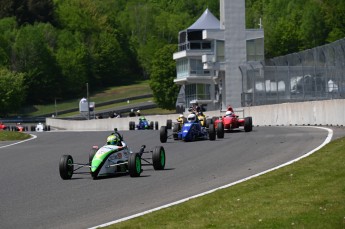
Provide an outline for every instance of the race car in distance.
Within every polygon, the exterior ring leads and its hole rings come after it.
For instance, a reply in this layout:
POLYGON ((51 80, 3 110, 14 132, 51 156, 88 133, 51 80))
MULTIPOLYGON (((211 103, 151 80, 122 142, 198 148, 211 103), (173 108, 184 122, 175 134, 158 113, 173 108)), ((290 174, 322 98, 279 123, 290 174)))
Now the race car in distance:
POLYGON ((239 116, 235 114, 233 108, 229 106, 226 111, 225 115, 217 119, 218 118, 214 118, 214 126, 217 127, 217 130, 222 128, 226 131, 229 132, 232 130, 239 128, 243 126, 245 132, 249 132, 252 131, 252 126, 253 128, 252 121, 252 117, 239 118, 239 116))
MULTIPOLYGON (((171 136, 172 136, 174 140, 192 141, 199 140, 203 140, 208 139, 212 141, 215 140, 216 136, 216 132, 214 126, 210 124, 209 128, 203 127, 198 119, 194 113, 188 115, 187 122, 183 124, 182 128, 179 132, 179 130, 174 128, 173 131, 172 135, 168 136, 167 126, 162 126, 160 129, 160 141, 163 143, 167 142, 167 139, 171 136)), ((224 131, 223 129, 218 131, 219 135, 217 135, 218 139, 224 137, 224 133, 223 135, 220 134, 224 131)))
POLYGON ((11 130, 14 131, 23 132, 24 131, 28 131, 28 127, 27 126, 23 126, 21 123, 17 123, 15 126, 11 126, 11 130))
POLYGON ((50 131, 50 126, 48 125, 44 125, 43 123, 39 123, 35 126, 31 126, 31 131, 41 132, 46 131, 50 131))
POLYGON ((90 174, 93 179, 121 174, 128 174, 132 177, 139 177, 142 172, 142 166, 152 165, 155 170, 164 170, 166 161, 165 151, 162 146, 156 146, 152 151, 145 151, 146 146, 142 145, 139 152, 133 152, 128 148, 121 135, 115 130, 107 139, 107 144, 101 147, 93 146, 93 147, 89 156, 89 163, 75 163, 71 155, 63 155, 60 160, 59 165, 59 170, 60 176, 64 181, 72 178, 73 174, 90 174), (87 171, 81 171, 81 169, 86 167, 87 171), (145 157, 147 154, 150 156, 145 157))
POLYGON ((145 117, 141 116, 139 119, 139 122, 136 126, 134 121, 130 121, 129 124, 129 130, 136 130, 134 129, 143 130, 149 129, 153 130, 155 128, 157 131, 158 129, 158 123, 156 120, 155 124, 153 121, 149 122, 145 117))
POLYGON ((0 130, 7 130, 7 126, 1 122, 0 123, 0 130))

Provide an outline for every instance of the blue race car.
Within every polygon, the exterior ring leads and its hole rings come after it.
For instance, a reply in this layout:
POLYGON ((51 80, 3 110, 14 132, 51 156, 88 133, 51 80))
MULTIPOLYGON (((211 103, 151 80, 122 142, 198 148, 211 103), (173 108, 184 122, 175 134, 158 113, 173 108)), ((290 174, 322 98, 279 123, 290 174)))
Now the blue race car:
MULTIPOLYGON (((209 128, 203 127, 199 121, 198 122, 197 118, 195 114, 190 114, 187 119, 188 122, 184 123, 181 129, 182 130, 177 130, 173 129, 173 133, 172 135, 174 139, 174 140, 193 141, 200 140, 204 140, 208 139, 212 141, 216 139, 216 133, 215 129, 213 125, 210 125, 209 128)), ((168 136, 167 128, 166 126, 162 126, 160 130, 160 142, 165 143, 170 136, 168 136)))
POLYGON ((155 126, 156 131, 158 128, 158 123, 156 120, 155 125, 153 121, 149 122, 146 118, 142 116, 142 117, 139 118, 139 122, 136 126, 134 121, 130 121, 129 124, 129 130, 136 130, 134 129, 143 130, 149 129, 153 130, 155 126))

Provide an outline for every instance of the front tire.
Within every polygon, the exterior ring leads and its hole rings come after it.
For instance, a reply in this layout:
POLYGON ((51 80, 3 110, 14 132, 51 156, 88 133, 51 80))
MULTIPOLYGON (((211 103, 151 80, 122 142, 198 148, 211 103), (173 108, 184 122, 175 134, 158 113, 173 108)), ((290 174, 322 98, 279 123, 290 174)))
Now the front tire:
POLYGON ((129 175, 132 177, 139 177, 142 171, 141 166, 141 159, 139 154, 137 153, 131 153, 129 156, 128 165, 129 175))
POLYGON ((163 147, 164 146, 156 146, 153 152, 152 156, 153 166, 155 170, 164 170, 166 162, 165 151, 163 147))
POLYGON ((60 177, 64 180, 72 179, 70 178, 72 177, 74 168, 73 163, 73 159, 71 155, 63 155, 60 160, 59 167, 60 177))
POLYGON ((209 128, 209 133, 208 131, 209 136, 209 140, 214 141, 216 138, 216 133, 214 125, 210 125, 209 128))
POLYGON ((220 138, 224 138, 224 127, 223 122, 219 122, 217 125, 217 132, 216 130, 217 134, 217 137, 220 138))
POLYGON ((160 139, 161 143, 166 143, 167 141, 167 127, 165 126, 161 126, 160 131, 160 139))

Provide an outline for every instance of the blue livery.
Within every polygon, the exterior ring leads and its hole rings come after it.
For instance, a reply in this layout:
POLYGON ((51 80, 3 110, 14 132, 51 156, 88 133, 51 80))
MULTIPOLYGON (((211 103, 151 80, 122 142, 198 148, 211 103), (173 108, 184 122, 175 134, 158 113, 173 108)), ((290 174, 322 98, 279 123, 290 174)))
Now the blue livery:
POLYGON ((201 122, 190 122, 184 124, 180 132, 178 132, 177 137, 178 140, 188 141, 192 141, 199 140, 209 139, 209 134, 205 127, 202 127, 200 123, 201 122))

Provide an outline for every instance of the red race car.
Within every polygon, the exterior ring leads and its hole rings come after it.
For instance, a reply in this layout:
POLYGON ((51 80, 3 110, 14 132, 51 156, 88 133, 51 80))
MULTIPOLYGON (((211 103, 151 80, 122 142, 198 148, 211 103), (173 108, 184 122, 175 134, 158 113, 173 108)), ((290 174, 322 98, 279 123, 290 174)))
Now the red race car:
POLYGON ((28 127, 26 126, 21 125, 21 123, 17 123, 16 125, 11 127, 11 130, 14 131, 23 132, 24 131, 28 131, 28 127))
POLYGON ((0 123, 0 130, 6 130, 7 128, 7 126, 1 122, 0 123))
POLYGON ((228 132, 234 129, 235 129, 239 128, 243 126, 245 132, 249 132, 252 131, 252 126, 253 128, 252 121, 252 117, 239 118, 234 112, 233 108, 230 106, 229 106, 224 116, 223 116, 218 119, 214 119, 214 125, 216 129, 221 128, 222 125, 224 129, 224 130, 228 131, 228 132))

